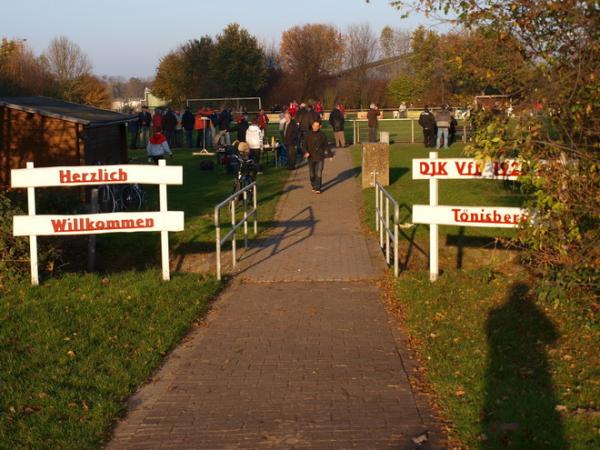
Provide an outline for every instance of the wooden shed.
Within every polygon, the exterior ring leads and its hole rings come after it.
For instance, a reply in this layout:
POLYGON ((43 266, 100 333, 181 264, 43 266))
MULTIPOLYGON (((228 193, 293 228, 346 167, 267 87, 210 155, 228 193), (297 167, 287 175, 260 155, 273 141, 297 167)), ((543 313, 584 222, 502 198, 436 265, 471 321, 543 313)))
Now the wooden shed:
POLYGON ((126 163, 128 159, 126 122, 137 120, 136 116, 127 115, 84 105, 72 103, 46 97, 13 97, 0 99, 0 186, 10 185, 10 170, 14 168, 24 168, 27 161, 33 161, 36 166, 113 164, 126 163))

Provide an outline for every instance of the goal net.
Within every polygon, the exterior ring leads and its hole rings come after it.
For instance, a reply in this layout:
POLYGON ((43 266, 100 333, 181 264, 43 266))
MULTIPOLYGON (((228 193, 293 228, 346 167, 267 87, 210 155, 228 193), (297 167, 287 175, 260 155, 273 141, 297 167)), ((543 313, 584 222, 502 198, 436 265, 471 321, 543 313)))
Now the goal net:
POLYGON ((186 104, 193 111, 197 111, 197 110, 205 107, 211 109, 220 109, 224 107, 229 108, 234 112, 241 113, 241 112, 256 113, 262 108, 261 97, 230 97, 228 98, 217 98, 187 99, 186 104))

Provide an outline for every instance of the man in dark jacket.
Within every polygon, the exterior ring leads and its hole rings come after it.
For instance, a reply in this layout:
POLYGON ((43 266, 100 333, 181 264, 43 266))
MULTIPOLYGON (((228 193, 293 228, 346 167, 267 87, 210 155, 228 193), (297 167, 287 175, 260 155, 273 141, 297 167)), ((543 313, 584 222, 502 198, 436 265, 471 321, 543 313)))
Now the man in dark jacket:
POLYGON ((377 134, 378 124, 379 110, 375 104, 371 104, 368 113, 367 111, 368 126, 369 134, 368 138, 369 142, 377 142, 377 134))
POLYGON ((329 117, 329 121, 333 129, 334 133, 335 140, 335 144, 337 148, 346 146, 345 141, 344 131, 345 119, 343 114, 339 108, 339 104, 337 104, 331 112, 329 117))
POLYGON ((435 134, 436 122, 433 113, 429 110, 428 105, 425 105, 424 111, 420 114, 418 122, 421 127, 422 127, 425 147, 433 147, 435 144, 435 134))
POLYGON ((322 185, 322 174, 324 166, 324 162, 325 158, 332 158, 333 156, 325 135, 321 130, 321 124, 319 120, 314 120, 311 125, 311 130, 307 133, 305 138, 306 142, 306 150, 303 156, 308 159, 309 173, 313 192, 320 194, 322 185))
POLYGON ((182 124, 184 131, 188 148, 193 148, 193 141, 192 136, 194 128, 195 122, 195 116, 191 111, 189 107, 186 107, 184 112, 182 116, 182 124))
POLYGON ((177 119, 170 106, 166 111, 162 119, 162 125, 165 136, 170 147, 173 148, 175 143, 174 141, 175 135, 175 128, 177 124, 177 119))
POLYGON ((283 141, 287 154, 287 166, 288 170, 294 170, 295 168, 297 156, 297 149, 299 130, 298 124, 291 116, 290 112, 286 111, 284 115, 285 120, 282 132, 283 141))
POLYGON ((246 133, 250 125, 247 119, 247 115, 244 113, 240 119, 237 125, 237 140, 240 142, 246 142, 246 133))
POLYGON ((218 118, 219 124, 219 130, 223 134, 226 146, 231 144, 229 132, 230 123, 231 123, 233 119, 231 113, 227 108, 223 108, 220 113, 218 118))

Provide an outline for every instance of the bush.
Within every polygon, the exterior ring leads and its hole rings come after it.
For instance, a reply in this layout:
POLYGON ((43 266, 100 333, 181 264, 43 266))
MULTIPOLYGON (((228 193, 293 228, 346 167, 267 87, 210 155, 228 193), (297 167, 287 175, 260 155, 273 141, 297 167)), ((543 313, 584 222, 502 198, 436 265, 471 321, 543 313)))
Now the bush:
MULTIPOLYGON (((0 290, 8 283, 28 274, 30 260, 28 239, 24 237, 17 237, 13 236, 13 216, 26 214, 23 209, 19 204, 19 200, 11 199, 7 193, 0 191, 0 290)), ((38 258, 40 267, 53 271, 60 252, 53 246, 40 246, 38 249, 38 258)))

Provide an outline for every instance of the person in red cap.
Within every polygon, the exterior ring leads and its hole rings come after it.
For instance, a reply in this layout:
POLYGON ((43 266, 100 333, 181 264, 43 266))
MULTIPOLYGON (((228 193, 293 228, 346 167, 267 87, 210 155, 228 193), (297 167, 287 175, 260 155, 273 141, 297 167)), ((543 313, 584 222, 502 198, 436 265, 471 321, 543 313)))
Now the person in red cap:
POLYGON ((157 164, 160 159, 164 159, 166 154, 173 156, 166 138, 159 130, 153 134, 148 143, 147 148, 148 161, 157 164))

